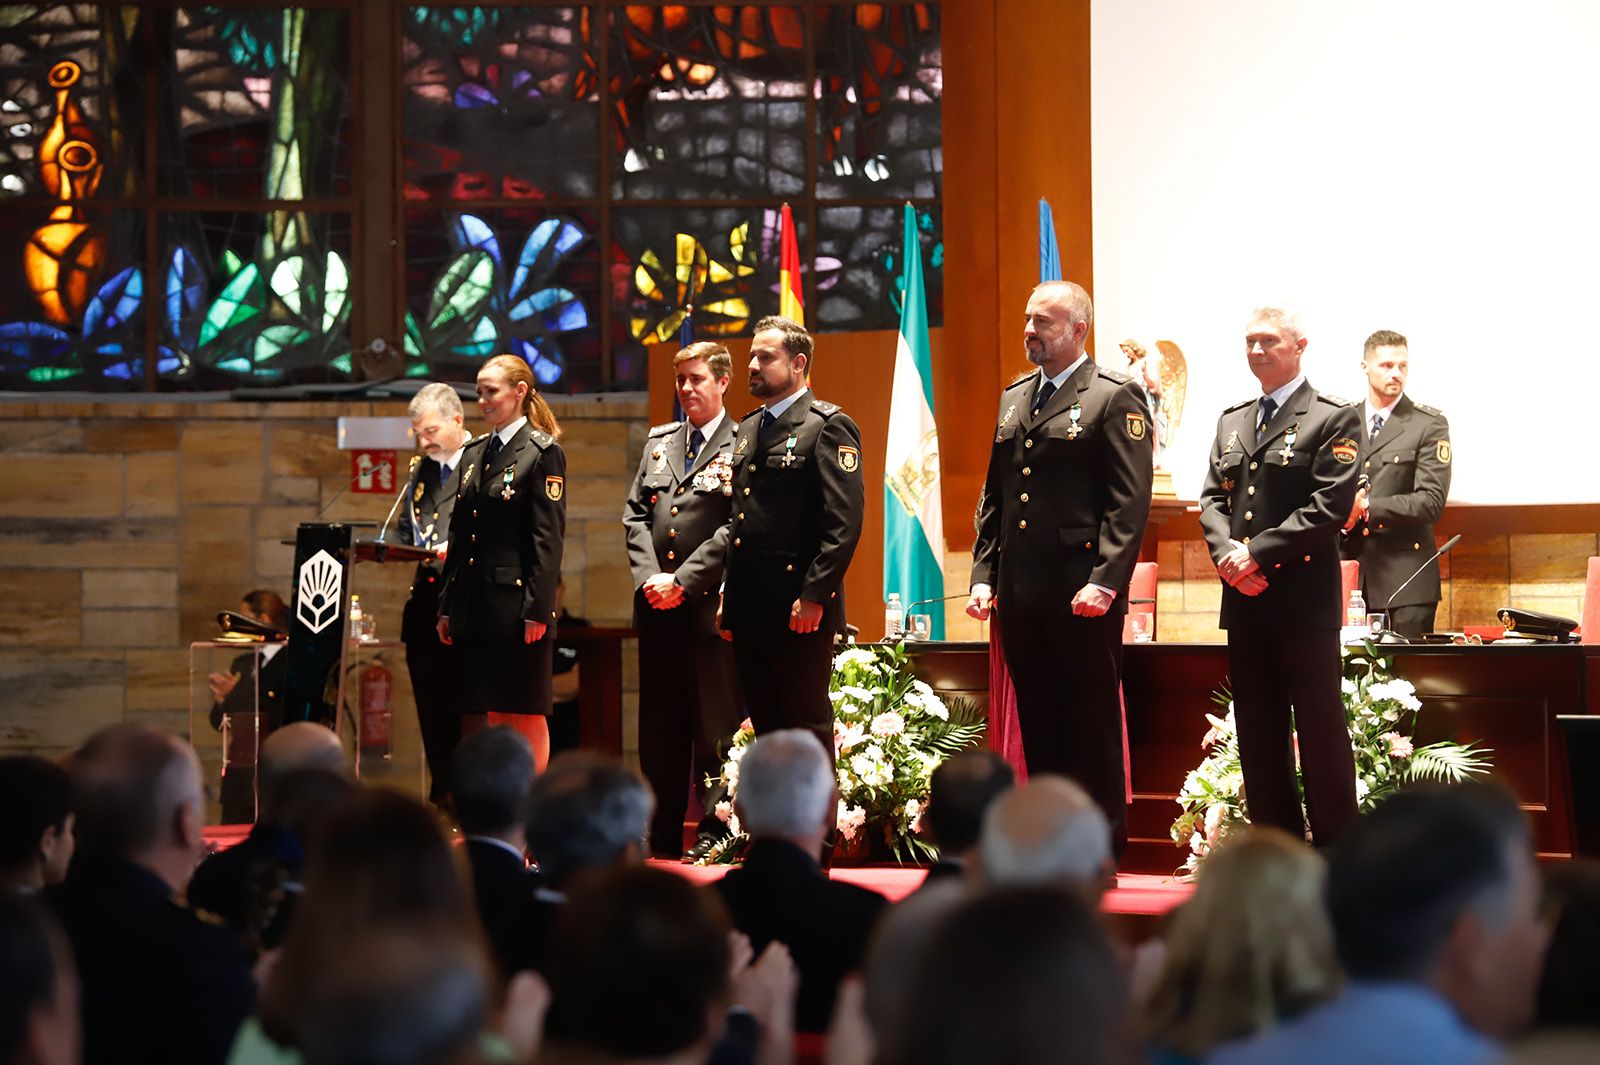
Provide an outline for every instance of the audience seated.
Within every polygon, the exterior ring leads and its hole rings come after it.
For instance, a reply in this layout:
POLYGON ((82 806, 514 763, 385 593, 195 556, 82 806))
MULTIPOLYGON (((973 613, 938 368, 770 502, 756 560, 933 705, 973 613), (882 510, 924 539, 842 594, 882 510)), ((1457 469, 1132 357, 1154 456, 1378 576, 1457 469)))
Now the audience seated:
POLYGON ((0 758, 0 832, 0 895, 16 893, 32 894, 63 879, 75 848, 69 779, 66 771, 54 763, 31 755, 0 758))
POLYGON ((0 895, 0 1063, 7 1065, 78 1065, 81 1040, 78 982, 69 947, 57 923, 36 900, 14 895, 0 895))
POLYGON ((1109 824, 1101 810, 1079 785, 1061 776, 1041 775, 998 797, 986 811, 978 850, 980 879, 989 886, 1058 885, 1079 890, 1096 903, 1105 891, 1115 887, 1116 875, 1109 824))
POLYGON ((143 724, 118 724, 96 733, 72 756, 70 768, 79 849, 64 880, 46 893, 72 945, 81 981, 85 1065, 216 1065, 255 1000, 248 955, 235 933, 201 919, 181 900, 203 847, 204 802, 199 764, 191 747, 167 733, 143 724))
POLYGON ((1326 865, 1322 858, 1302 842, 1275 828, 1249 828, 1232 836, 1204 862, 1192 897, 1171 916, 1165 936, 1166 958, 1144 1009, 1144 1032, 1151 1062, 1174 1063, 1199 1061, 1219 1045, 1256 1034, 1277 1022, 1291 1019, 1332 996, 1339 989, 1340 973, 1325 903, 1326 865))
POLYGON ((306 866, 305 888, 283 947, 263 987, 259 1012, 246 1023, 228 1058, 230 1065, 294 1065, 302 1060, 303 1027, 348 944, 370 934, 398 933, 435 937, 477 955, 480 968, 487 963, 471 898, 450 846, 432 810, 419 801, 389 790, 364 788, 332 816, 313 844, 306 866))
POLYGON ((530 870, 524 853, 529 796, 534 777, 534 753, 527 739, 511 727, 499 726, 478 731, 462 740, 453 753, 451 764, 451 793, 472 877, 474 897, 493 954, 504 975, 535 968, 540 952, 534 916, 538 876, 530 870))
POLYGON ((557 912, 567 900, 579 875, 591 870, 643 862, 648 854, 646 838, 655 802, 644 779, 615 760, 584 752, 567 752, 554 757, 530 790, 525 836, 529 852, 537 864, 540 877, 532 913, 532 955, 527 961, 541 971, 543 955, 557 912))
POLYGON ((990 891, 965 901, 935 928, 913 979, 910 997, 916 1008, 900 1014, 900 1031, 891 1038, 879 1059, 885 1065, 1116 1065, 1128 1060, 1127 995, 1120 965, 1095 910, 1078 891, 1059 887, 1013 887, 990 891))
POLYGON ((646 867, 620 867, 589 872, 556 921, 547 972, 551 995, 542 1065, 564 1065, 575 1062, 704 1062, 723 1027, 732 994, 729 918, 715 896, 676 874, 646 867))
POLYGON ((939 765, 931 775, 929 800, 922 819, 923 830, 939 848, 939 859, 929 870, 924 886, 964 873, 970 852, 975 851, 981 834, 984 816, 992 801, 1015 785, 1015 770, 997 753, 987 747, 960 752, 939 765))
POLYGON ((893 1041, 919 1007, 911 997, 915 977, 938 926, 975 890, 965 876, 930 877, 929 881, 881 915, 870 938, 860 981, 859 995, 850 993, 849 981, 842 985, 830 1032, 830 1050, 845 1054, 842 1043, 865 1042, 865 1046, 848 1055, 850 1065, 864 1065, 879 1058, 890 1060, 901 1056, 893 1041), (859 1017, 848 1016, 851 1010, 859 1010, 859 1017))
POLYGON ((1555 922, 1538 987, 1535 1026, 1541 1029, 1586 1029, 1600 1032, 1600 862, 1588 859, 1576 859, 1569 863, 1551 866, 1545 870, 1545 908, 1555 922))
POLYGON ((1207 1059, 1217 1065, 1360 1063, 1364 1065, 1463 1065, 1497 1059, 1497 1041, 1514 1034, 1532 1018, 1537 980, 1548 931, 1540 916, 1539 879, 1526 820, 1511 796, 1491 785, 1471 784, 1448 788, 1419 788, 1398 792, 1348 828, 1333 852, 1329 866, 1328 903, 1337 951, 1349 983, 1337 997, 1252 1039, 1222 1047, 1207 1059))
POLYGON ((259 775, 260 815, 246 839, 206 859, 195 869, 187 894, 194 909, 213 915, 240 935, 247 947, 255 953, 280 945, 293 904, 301 889, 300 879, 307 843, 334 808, 347 799, 354 785, 346 771, 344 750, 334 732, 315 722, 294 722, 275 730, 262 744, 259 775))
POLYGON ((488 1023, 487 979, 482 956, 455 937, 392 930, 365 933, 348 940, 321 978, 320 994, 307 1003, 301 1036, 304 1065, 464 1065, 480 1061, 481 1034, 488 1023))
POLYGON ((833 831, 837 803, 832 758, 813 734, 803 730, 779 730, 758 737, 741 760, 735 811, 751 841, 743 864, 715 883, 737 929, 745 934, 758 954, 773 940, 787 945, 801 977, 794 1022, 800 1032, 826 1031, 840 979, 861 966, 868 936, 888 901, 876 892, 827 878, 818 861, 825 838, 833 831))

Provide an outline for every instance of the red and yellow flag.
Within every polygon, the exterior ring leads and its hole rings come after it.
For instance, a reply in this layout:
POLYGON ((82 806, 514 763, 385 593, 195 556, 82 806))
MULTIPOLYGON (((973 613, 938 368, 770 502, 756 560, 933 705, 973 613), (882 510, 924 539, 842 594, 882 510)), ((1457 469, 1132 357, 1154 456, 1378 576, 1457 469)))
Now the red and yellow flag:
POLYGON ((800 259, 797 238, 790 206, 786 203, 781 207, 780 224, 780 261, 779 314, 803 326, 804 320, 800 259))

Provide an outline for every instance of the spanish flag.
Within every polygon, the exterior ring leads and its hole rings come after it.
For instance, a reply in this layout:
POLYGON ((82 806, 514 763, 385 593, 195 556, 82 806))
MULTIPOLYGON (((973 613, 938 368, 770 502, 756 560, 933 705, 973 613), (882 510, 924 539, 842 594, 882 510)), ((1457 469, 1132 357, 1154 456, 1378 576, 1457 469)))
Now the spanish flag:
POLYGON ((803 326, 804 320, 800 259, 797 239, 790 206, 786 203, 781 207, 780 226, 780 259, 779 314, 803 326))

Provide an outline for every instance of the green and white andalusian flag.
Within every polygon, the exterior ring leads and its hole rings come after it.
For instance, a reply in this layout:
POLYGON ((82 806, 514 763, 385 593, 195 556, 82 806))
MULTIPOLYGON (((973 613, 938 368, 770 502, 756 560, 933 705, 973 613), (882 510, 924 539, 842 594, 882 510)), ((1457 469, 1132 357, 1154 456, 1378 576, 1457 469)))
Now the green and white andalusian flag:
MULTIPOLYGON (((885 464, 884 599, 898 591, 903 605, 944 596, 943 563, 945 544, 942 525, 941 482, 927 314, 916 209, 907 203, 904 210, 902 309, 893 379, 885 464)), ((930 614, 930 638, 944 637, 944 610, 941 602, 918 610, 930 614)))

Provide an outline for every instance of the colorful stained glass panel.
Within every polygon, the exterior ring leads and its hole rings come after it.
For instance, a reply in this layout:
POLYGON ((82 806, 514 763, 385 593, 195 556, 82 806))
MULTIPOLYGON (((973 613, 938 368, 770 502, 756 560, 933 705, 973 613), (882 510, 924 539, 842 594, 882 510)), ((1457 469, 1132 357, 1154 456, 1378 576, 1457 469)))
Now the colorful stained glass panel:
MULTIPOLYGON (((815 311, 807 317, 816 329, 842 331, 898 328, 900 312, 899 281, 903 267, 901 256, 903 216, 901 207, 874 208, 833 206, 819 209, 817 249, 819 280, 815 311), (832 265, 828 273, 821 272, 823 263, 832 265)), ((943 252, 941 215, 937 207, 925 207, 918 210, 925 286, 930 326, 943 325, 943 252)))

